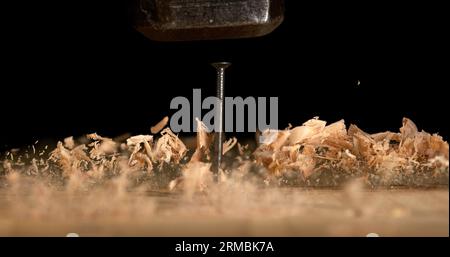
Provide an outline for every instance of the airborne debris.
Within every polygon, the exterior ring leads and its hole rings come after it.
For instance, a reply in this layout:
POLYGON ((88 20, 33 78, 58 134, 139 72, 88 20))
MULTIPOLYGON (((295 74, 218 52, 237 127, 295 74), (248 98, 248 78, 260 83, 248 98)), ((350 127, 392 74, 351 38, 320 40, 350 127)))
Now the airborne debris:
MULTIPOLYGON (((330 124, 316 117, 296 127, 290 126, 283 130, 265 130, 259 135, 256 149, 252 150, 248 145, 241 145, 236 138, 231 138, 224 142, 223 154, 228 157, 220 177, 224 179, 234 173, 243 178, 251 176, 259 178, 264 184, 314 186, 340 186, 351 179, 360 178, 369 186, 405 186, 448 185, 449 153, 449 145, 441 136, 420 131, 410 119, 404 118, 399 132, 388 131, 374 134, 367 133, 352 123, 347 129, 344 119, 330 124), (236 146, 236 151, 230 151, 236 146)), ((22 160, 18 149, 14 149, 7 153, 3 164, 3 174, 17 172, 34 176, 58 178, 66 180, 76 176, 78 181, 85 180, 95 184, 103 179, 116 177, 125 174, 137 181, 145 181, 158 180, 158 176, 164 175, 171 180, 164 182, 173 189, 183 184, 191 184, 203 191, 208 188, 209 179, 205 177, 212 159, 211 150, 214 134, 209 132, 201 121, 197 120, 197 140, 196 149, 188 149, 183 141, 168 128, 163 129, 167 124, 167 116, 151 129, 160 135, 140 135, 124 138, 119 141, 101 136, 95 133, 87 135, 88 143, 77 143, 71 136, 58 143, 48 159, 43 159, 43 152, 36 153, 34 149, 31 157, 27 152, 24 158, 29 160, 28 165, 22 160)))
POLYGON ((156 134, 162 130, 167 124, 169 120, 168 116, 165 116, 162 120, 155 125, 156 126, 151 127, 151 132, 152 134, 156 134))

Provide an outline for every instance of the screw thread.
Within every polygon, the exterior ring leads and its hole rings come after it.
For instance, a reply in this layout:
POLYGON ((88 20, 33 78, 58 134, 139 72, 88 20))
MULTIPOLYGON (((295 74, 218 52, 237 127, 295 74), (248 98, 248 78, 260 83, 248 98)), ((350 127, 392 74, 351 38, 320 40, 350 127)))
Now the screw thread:
POLYGON ((215 161, 213 163, 213 171, 216 176, 217 181, 217 176, 222 162, 223 150, 224 132, 223 134, 224 128, 223 116, 224 108, 224 95, 225 73, 225 69, 231 64, 223 62, 221 63, 213 63, 212 65, 216 68, 217 72, 217 87, 216 96, 218 99, 217 121, 218 125, 216 127, 215 135, 214 150, 216 157, 215 161))

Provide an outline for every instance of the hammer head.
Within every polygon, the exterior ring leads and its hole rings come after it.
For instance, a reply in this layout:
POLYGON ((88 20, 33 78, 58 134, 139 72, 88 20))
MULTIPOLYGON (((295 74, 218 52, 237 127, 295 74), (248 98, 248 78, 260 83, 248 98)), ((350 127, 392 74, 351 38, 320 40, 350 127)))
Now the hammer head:
POLYGON ((215 39, 240 38, 263 36, 271 32, 283 21, 284 5, 284 0, 132 0, 133 4, 131 10, 131 15, 132 21, 136 29, 152 40, 165 41, 206 40, 215 39))

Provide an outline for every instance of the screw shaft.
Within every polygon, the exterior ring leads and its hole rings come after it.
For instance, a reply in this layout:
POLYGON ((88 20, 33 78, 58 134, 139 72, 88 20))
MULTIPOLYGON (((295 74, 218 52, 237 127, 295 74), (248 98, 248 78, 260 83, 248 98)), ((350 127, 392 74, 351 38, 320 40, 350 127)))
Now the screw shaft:
POLYGON ((225 73, 225 69, 232 64, 225 62, 219 62, 211 64, 216 68, 217 72, 217 90, 216 95, 218 102, 216 117, 218 118, 215 128, 214 152, 216 157, 215 161, 213 163, 213 170, 216 180, 221 166, 223 153, 224 129, 224 95, 225 73))

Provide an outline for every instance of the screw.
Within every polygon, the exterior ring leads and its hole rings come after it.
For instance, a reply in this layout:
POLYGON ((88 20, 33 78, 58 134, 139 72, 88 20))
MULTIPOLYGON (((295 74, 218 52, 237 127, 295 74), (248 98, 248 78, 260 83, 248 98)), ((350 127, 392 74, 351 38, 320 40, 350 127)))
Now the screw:
POLYGON ((215 174, 215 179, 217 182, 217 176, 221 165, 223 152, 224 130, 224 120, 223 122, 224 117, 223 112, 224 114, 224 91, 225 73, 225 69, 232 64, 228 62, 218 62, 210 64, 216 68, 217 74, 217 91, 216 96, 218 100, 218 107, 216 115, 218 124, 216 124, 215 129, 214 152, 217 157, 213 163, 213 171, 215 174))

